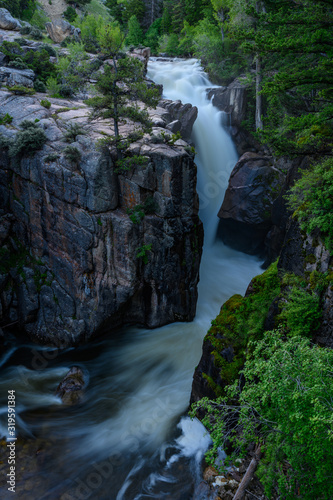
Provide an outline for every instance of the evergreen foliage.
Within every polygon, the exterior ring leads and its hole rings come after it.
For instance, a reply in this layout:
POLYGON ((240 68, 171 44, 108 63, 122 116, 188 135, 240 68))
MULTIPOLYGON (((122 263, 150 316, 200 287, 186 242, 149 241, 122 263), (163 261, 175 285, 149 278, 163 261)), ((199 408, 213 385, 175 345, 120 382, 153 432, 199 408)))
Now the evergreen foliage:
POLYGON ((104 141, 104 145, 113 148, 117 171, 126 170, 135 166, 146 163, 145 157, 139 156, 128 156, 127 152, 128 146, 137 139, 129 137, 123 138, 120 133, 120 121, 126 117, 137 123, 138 132, 149 130, 151 125, 147 111, 140 108, 137 101, 141 101, 152 107, 156 107, 159 97, 159 91, 153 87, 147 87, 143 77, 143 65, 138 59, 121 54, 120 50, 123 42, 123 36, 118 26, 114 27, 106 27, 101 33, 99 43, 107 55, 112 58, 112 65, 108 64, 104 66, 104 74, 99 75, 96 86, 101 95, 88 100, 88 104, 93 107, 92 118, 102 117, 113 119, 114 137, 104 141))
POLYGON ((134 15, 128 20, 127 31, 126 44, 129 45, 137 46, 141 44, 143 40, 143 32, 138 21, 137 17, 134 15))

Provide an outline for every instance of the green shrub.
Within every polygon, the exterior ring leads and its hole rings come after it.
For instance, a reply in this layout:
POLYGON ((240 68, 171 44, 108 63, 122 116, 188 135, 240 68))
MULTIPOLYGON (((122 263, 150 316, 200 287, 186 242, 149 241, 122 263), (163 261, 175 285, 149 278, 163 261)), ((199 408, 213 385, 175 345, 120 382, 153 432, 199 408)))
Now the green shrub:
POLYGON ((47 91, 46 85, 41 81, 37 79, 34 83, 34 88, 36 92, 46 93, 47 91))
POLYGON ((72 87, 68 84, 60 84, 59 89, 59 93, 62 97, 66 97, 69 98, 73 96, 73 91, 72 87))
POLYGON ((154 144, 163 143, 164 143, 164 137, 160 134, 154 134, 150 136, 149 142, 150 142, 154 144))
POLYGON ((36 40, 41 40, 43 39, 43 35, 41 30, 35 27, 33 27, 30 32, 29 35, 36 40))
POLYGON ((16 85, 17 86, 9 87, 8 86, 8 90, 12 92, 16 95, 31 95, 35 94, 35 90, 34 89, 22 86, 16 85))
POLYGON ((126 211, 129 216, 129 217, 134 224, 139 224, 143 219, 145 214, 143 210, 143 206, 141 205, 137 205, 132 208, 127 208, 127 210, 126 211))
POLYGON ((60 85, 58 82, 57 78, 53 77, 49 77, 47 80, 46 84, 48 93, 53 97, 60 97, 60 85))
POLYGON ((13 117, 7 113, 4 115, 0 115, 0 125, 4 125, 12 123, 13 119, 13 117))
POLYGON ((320 163, 312 165, 310 169, 302 172, 302 176, 294 185, 288 198, 288 203, 290 208, 295 211, 294 215, 299 221, 302 229, 310 233, 318 228, 323 236, 325 245, 329 251, 333 254, 333 159, 329 157, 324 160, 320 163))
POLYGON ((148 263, 148 252, 150 252, 152 248, 152 244, 146 244, 148 245, 144 245, 138 248, 137 247, 136 258, 141 258, 143 263, 146 264, 148 263))
POLYGON ((64 135, 66 141, 69 142, 75 142, 78 135, 83 135, 87 134, 86 130, 78 123, 70 123, 65 134, 64 135))
POLYGON ((55 50, 51 45, 47 44, 43 44, 39 47, 39 51, 45 50, 49 55, 51 57, 57 57, 57 54, 55 50))
POLYGON ((10 157, 31 153, 36 151, 42 148, 46 142, 47 138, 43 130, 37 126, 34 122, 25 120, 20 124, 21 130, 16 135, 14 140, 10 143, 8 152, 10 157))
POLYGON ((24 38, 23 38, 19 37, 21 38, 16 38, 15 37, 14 42, 19 44, 20 46, 20 47, 28 45, 27 44, 27 40, 24 38))
POLYGON ((246 363, 243 372, 243 388, 241 394, 238 380, 229 391, 230 403, 222 398, 210 403, 206 398, 195 405, 194 409, 203 408, 208 412, 203 422, 211 433, 214 444, 210 457, 211 464, 219 447, 225 447, 226 441, 232 442, 234 449, 232 459, 246 454, 250 444, 255 442, 262 446, 263 458, 259 465, 258 474, 265 488, 266 495, 271 499, 273 491, 288 500, 299 498, 306 500, 333 498, 333 482, 327 482, 327 478, 331 473, 333 461, 332 409, 333 393, 333 350, 310 345, 308 339, 296 337, 283 341, 279 330, 267 333, 261 341, 254 343, 251 350, 253 354, 246 363), (239 397, 239 404, 234 403, 239 397))
POLYGON ((64 150, 64 154, 66 159, 72 163, 76 163, 77 164, 80 162, 81 158, 81 152, 74 146, 68 145, 64 150))
POLYGON ((50 56, 48 52, 44 47, 38 51, 29 51, 25 54, 24 59, 25 62, 31 70, 32 69, 35 73, 37 78, 45 82, 48 78, 52 76, 56 76, 56 66, 50 62, 50 56))
POLYGON ((311 336, 319 326, 322 313, 320 305, 320 298, 316 293, 294 286, 285 295, 285 300, 283 303, 283 308, 278 318, 286 327, 290 335, 295 336, 311 336))
POLYGON ((29 35, 32 29, 32 27, 28 25, 23 26, 20 30, 20 34, 25 35, 29 35))
POLYGON ((57 160, 58 158, 59 160, 59 155, 55 153, 52 153, 48 154, 48 155, 44 157, 44 161, 47 162, 53 162, 57 160))
POLYGON ((67 8, 64 12, 64 14, 63 14, 65 18, 68 22, 73 23, 77 16, 76 11, 71 5, 67 7, 67 8))
POLYGON ((40 104, 47 109, 49 109, 51 106, 51 102, 49 100, 45 99, 44 99, 40 101, 40 104))
POLYGON ((17 58, 9 63, 9 67, 10 67, 21 70, 26 69, 27 69, 27 65, 24 63, 22 59, 18 57, 19 58, 17 58))

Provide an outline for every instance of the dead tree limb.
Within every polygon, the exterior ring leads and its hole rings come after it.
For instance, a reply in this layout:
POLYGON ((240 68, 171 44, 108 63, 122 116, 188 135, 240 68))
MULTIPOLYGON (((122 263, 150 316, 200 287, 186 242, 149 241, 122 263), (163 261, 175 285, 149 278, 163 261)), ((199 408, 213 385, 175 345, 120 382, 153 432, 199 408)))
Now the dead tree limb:
POLYGON ((242 500, 244 496, 246 491, 245 491, 249 484, 256 470, 262 454, 261 452, 261 448, 262 447, 258 446, 255 451, 255 453, 239 486, 233 498, 233 500, 242 500))

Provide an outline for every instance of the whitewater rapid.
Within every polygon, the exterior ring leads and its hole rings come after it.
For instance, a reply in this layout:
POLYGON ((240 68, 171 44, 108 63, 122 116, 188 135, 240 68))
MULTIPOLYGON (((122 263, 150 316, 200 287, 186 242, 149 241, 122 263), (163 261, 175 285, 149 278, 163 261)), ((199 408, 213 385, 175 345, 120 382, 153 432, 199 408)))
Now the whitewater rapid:
MULTIPOLYGON (((204 223, 205 240, 200 271, 199 295, 196 318, 190 323, 176 323, 154 330, 131 327, 118 332, 110 338, 97 341, 92 345, 57 353, 40 371, 31 369, 31 356, 43 353, 45 349, 28 344, 20 345, 10 340, 0 366, 0 393, 3 399, 9 387, 16 389, 18 429, 25 437, 40 437, 53 443, 53 453, 42 474, 28 476, 34 479, 29 492, 34 498, 57 499, 66 493, 73 499, 82 497, 115 500, 172 499, 189 498, 198 475, 198 465, 211 441, 201 423, 186 416, 194 371, 201 357, 202 342, 212 320, 218 313, 222 304, 234 293, 244 293, 251 278, 260 272, 260 262, 255 258, 227 248, 216 237, 218 221, 217 214, 222 202, 230 173, 237 160, 237 153, 225 124, 225 116, 213 106, 206 96, 206 89, 212 86, 197 60, 150 60, 147 75, 157 83, 163 84, 164 97, 198 106, 198 118, 194 125, 192 138, 197 152, 195 159, 198 169, 198 190, 200 201, 200 217, 204 223), (63 408, 53 389, 73 364, 82 368, 89 381, 83 402, 76 407, 63 408)), ((2 435, 6 433, 5 415, 0 415, 2 435)))

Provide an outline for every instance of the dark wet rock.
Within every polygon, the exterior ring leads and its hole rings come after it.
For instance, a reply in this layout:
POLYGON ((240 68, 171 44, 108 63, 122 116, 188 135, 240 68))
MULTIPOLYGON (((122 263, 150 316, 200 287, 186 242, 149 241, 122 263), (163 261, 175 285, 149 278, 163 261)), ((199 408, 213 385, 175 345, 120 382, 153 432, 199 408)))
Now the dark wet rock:
POLYGON ((0 28, 6 30, 8 30, 19 31, 22 26, 21 22, 13 17, 8 10, 4 8, 0 8, 0 28))
POLYGON ((192 132, 193 125, 197 117, 198 111, 196 107, 189 104, 182 104, 180 100, 174 101, 164 99, 158 104, 163 108, 167 110, 171 117, 171 121, 181 121, 181 126, 179 130, 181 135, 184 139, 189 140, 192 132))
POLYGON ((56 395, 60 397, 63 403, 67 405, 72 405, 77 403, 81 401, 83 397, 84 393, 84 388, 85 384, 83 371, 78 367, 75 366, 70 369, 58 386, 56 390, 56 395))
POLYGON ((246 115, 247 95, 247 85, 243 83, 238 79, 236 79, 226 87, 222 87, 207 89, 207 97, 212 100, 213 105, 230 116, 229 122, 231 126, 240 126, 246 115))
POLYGON ((283 247, 280 256, 278 263, 278 268, 288 272, 291 272, 297 275, 303 276, 304 274, 305 257, 303 252, 303 248, 304 240, 298 222, 294 219, 290 219, 287 230, 283 247))
POLYGON ((272 226, 272 209, 274 201, 277 197, 284 179, 284 174, 273 165, 272 158, 248 152, 239 159, 231 174, 228 187, 220 210, 218 215, 221 220, 219 224, 219 233, 224 243, 238 250, 251 254, 263 254, 265 238, 272 226))
POLYGON ((315 335, 314 341, 320 345, 326 347, 333 348, 333 290, 331 284, 324 293, 323 300, 323 307, 322 305, 323 314, 320 326, 315 335))
POLYGON ((19 70, 14 68, 6 67, 0 67, 0 83, 10 87, 17 85, 26 87, 31 88, 33 87, 33 83, 35 78, 35 72, 29 69, 19 70))
POLYGON ((210 399, 216 399, 216 394, 208 380, 212 380, 217 385, 222 385, 222 381, 219 368, 215 365, 215 358, 213 352, 214 348, 208 338, 206 337, 203 344, 202 352, 202 356, 198 365, 195 370, 193 378, 191 395, 190 404, 199 401, 202 397, 207 397, 210 399))
MULTIPOLYGON (((96 140, 110 133, 110 123, 101 121, 92 124, 88 119, 89 109, 82 103, 50 98, 51 104, 49 111, 40 105, 40 97, 15 96, 5 92, 0 92, 1 111, 14 117, 10 127, 1 126, 0 132, 8 138, 14 138, 23 119, 38 120, 38 126, 43 129, 48 139, 43 149, 32 156, 24 156, 18 161, 10 161, 5 151, 0 151, 0 213, 11 213, 13 218, 12 236, 19 240, 28 252, 24 257, 22 274, 9 272, 5 278, 12 280, 19 297, 17 314, 22 327, 38 342, 72 345, 84 341, 98 332, 113 329, 125 323, 138 323, 152 328, 174 321, 189 321, 195 316, 198 275, 203 236, 202 225, 198 217, 198 200, 196 192, 196 170, 192 156, 186 152, 184 140, 173 145, 149 143, 149 138, 132 145, 132 152, 148 158, 147 168, 137 167, 121 175, 115 173, 112 157, 96 147, 96 140), (70 123, 78 123, 88 133, 77 136, 72 146, 77 148, 81 156, 79 163, 72 163, 64 156, 64 136, 70 123), (144 204, 147 200, 154 201, 154 210, 135 225, 126 211, 144 204)), ((13 295, 8 298, 5 284, 0 293, 4 313, 12 310, 13 295)), ((152 112, 159 116, 172 116, 164 109, 160 107, 152 112)), ((130 133, 130 125, 125 124, 120 127, 123 135, 130 133)))
POLYGON ((209 484, 205 481, 201 481, 197 487, 196 488, 192 498, 194 500, 218 500, 218 494, 216 490, 211 488, 209 484))

